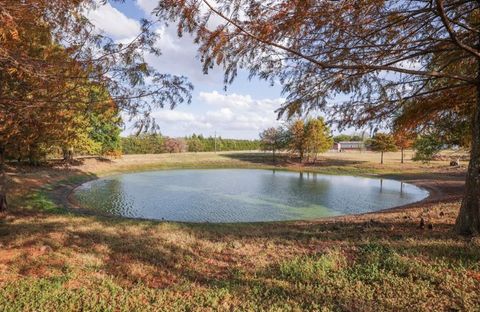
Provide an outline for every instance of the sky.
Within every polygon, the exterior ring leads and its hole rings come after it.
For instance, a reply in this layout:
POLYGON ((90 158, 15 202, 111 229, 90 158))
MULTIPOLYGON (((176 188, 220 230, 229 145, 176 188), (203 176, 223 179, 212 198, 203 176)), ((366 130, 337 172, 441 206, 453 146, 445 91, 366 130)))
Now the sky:
MULTIPOLYGON (((263 129, 282 124, 278 120, 275 111, 284 101, 281 94, 281 86, 277 85, 272 86, 268 83, 254 78, 250 81, 246 72, 241 72, 235 81, 225 91, 223 81, 223 73, 221 68, 215 68, 206 75, 202 71, 202 65, 197 55, 197 47, 189 36, 178 38, 175 27, 158 26, 157 31, 160 35, 159 46, 163 55, 147 57, 148 63, 160 72, 186 76, 194 85, 192 104, 182 104, 173 110, 165 109, 158 109, 153 113, 162 134, 174 137, 181 137, 195 133, 207 136, 212 136, 216 134, 225 138, 256 139, 263 129)), ((140 24, 139 20, 143 18, 151 18, 150 13, 159 0, 128 0, 124 3, 109 2, 105 5, 100 6, 88 14, 89 18, 97 28, 113 39, 119 41, 129 41, 139 33, 140 24)), ((127 135, 133 132, 128 123, 122 135, 127 135)))

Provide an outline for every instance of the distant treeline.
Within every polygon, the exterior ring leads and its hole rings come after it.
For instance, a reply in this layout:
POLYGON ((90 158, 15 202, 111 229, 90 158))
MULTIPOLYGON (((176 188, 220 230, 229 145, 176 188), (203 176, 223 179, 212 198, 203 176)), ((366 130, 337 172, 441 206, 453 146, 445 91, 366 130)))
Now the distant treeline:
POLYGON ((362 142, 366 140, 364 136, 357 134, 347 135, 349 134, 339 134, 341 135, 334 136, 333 139, 335 143, 343 142, 347 141, 351 141, 362 142))
POLYGON ((216 138, 193 134, 192 136, 181 138, 172 138, 164 136, 160 134, 144 134, 137 136, 121 137, 122 154, 152 154, 169 153, 192 152, 203 152, 224 151, 233 151, 256 150, 260 149, 260 140, 254 140, 225 139, 220 137, 216 138))

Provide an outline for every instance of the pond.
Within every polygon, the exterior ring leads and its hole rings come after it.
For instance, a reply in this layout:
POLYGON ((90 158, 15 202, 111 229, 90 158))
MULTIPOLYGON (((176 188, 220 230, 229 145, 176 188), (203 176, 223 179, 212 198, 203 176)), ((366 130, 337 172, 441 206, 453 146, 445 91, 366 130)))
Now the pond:
POLYGON ((419 201, 427 197, 428 192, 415 186, 392 180, 346 176, 340 176, 272 170, 228 169, 207 169, 203 170, 167 170, 116 175, 88 182, 77 188, 73 195, 78 204, 87 209, 111 215, 135 218, 190 222, 248 222, 298 220, 305 220, 331 216, 365 213, 403 205, 419 201))

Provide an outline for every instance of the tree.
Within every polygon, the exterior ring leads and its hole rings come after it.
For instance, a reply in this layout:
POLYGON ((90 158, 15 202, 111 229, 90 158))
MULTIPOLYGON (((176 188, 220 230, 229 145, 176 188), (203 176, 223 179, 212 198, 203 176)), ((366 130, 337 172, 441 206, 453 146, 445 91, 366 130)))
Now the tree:
MULTIPOLYGON (((226 84, 235 78, 240 68, 248 67, 250 74, 274 82, 279 80, 288 99, 278 112, 289 116, 314 109, 323 109, 342 126, 367 126, 373 123, 389 122, 408 102, 420 111, 425 104, 422 99, 431 95, 444 96, 462 92, 470 95, 463 106, 471 126, 470 160, 466 182, 466 189, 456 226, 460 234, 480 233, 480 78, 479 2, 475 0, 391 1, 368 0, 356 1, 227 0, 162 0, 154 12, 160 19, 178 22, 178 33, 189 32, 195 35, 205 72, 216 65, 223 65, 226 84), (341 93, 347 95, 345 101, 328 102, 329 97, 341 93), (434 59, 443 61, 431 64, 434 59), (209 22, 216 17, 216 23, 209 22)), ((458 111, 459 107, 444 104, 440 106, 444 113, 458 111)))
POLYGON ((333 144, 333 140, 330 133, 330 129, 325 123, 322 117, 318 118, 310 119, 307 122, 305 132, 305 146, 309 155, 314 155, 314 162, 317 159, 318 153, 322 153, 327 151, 332 148, 333 144))
POLYGON ((430 161, 441 151, 443 147, 443 143, 434 135, 427 135, 419 137, 415 140, 414 144, 414 148, 416 152, 413 161, 421 161, 426 163, 430 161))
POLYGON ((362 135, 355 134, 351 135, 345 134, 341 134, 333 137, 335 143, 338 143, 344 141, 360 141, 360 142, 364 141, 364 138, 362 136, 362 135))
POLYGON ((100 150, 96 152, 103 155, 121 155, 121 141, 120 137, 121 129, 119 126, 122 121, 118 114, 112 111, 112 115, 94 115, 90 116, 90 122, 92 126, 91 130, 89 134, 90 138, 96 142, 100 143, 100 150))
POLYGON ((345 134, 341 134, 339 135, 338 135, 333 138, 335 143, 343 142, 346 141, 350 141, 352 140, 352 136, 350 135, 345 134))
POLYGON ((125 154, 157 154, 165 152, 164 142, 165 140, 163 136, 159 133, 153 133, 151 134, 144 134, 134 135, 126 137, 121 138, 122 152, 125 154))
POLYGON ((303 162, 304 157, 306 149, 305 134, 305 124, 303 120, 299 119, 290 124, 288 128, 288 134, 289 138, 288 140, 288 144, 290 151, 298 154, 301 162, 303 162))
POLYGON ((79 90, 83 92, 84 99, 88 97, 90 100, 79 101, 79 103, 67 105, 56 111, 55 123, 50 122, 50 126, 56 129, 62 129, 61 131, 42 133, 43 137, 47 136, 52 142, 48 145, 55 146, 60 146, 63 152, 64 160, 71 161, 76 151, 86 154, 93 155, 103 155, 111 153, 115 154, 120 148, 120 127, 122 121, 119 115, 119 110, 115 103, 111 98, 107 90, 100 88, 94 84, 88 86, 86 83, 86 87, 79 90))
MULTIPOLYGON (((154 134, 141 134, 121 138, 122 153, 126 154, 158 154, 167 152, 165 149, 165 138, 159 133, 154 134)), ((225 139, 217 139, 217 150, 227 151, 240 150, 258 150, 260 145, 259 140, 247 140, 225 139)), ((184 141, 187 145, 188 151, 195 152, 210 152, 214 151, 214 137, 207 138, 201 135, 193 135, 184 139, 184 141)))
POLYGON ((397 150, 397 146, 396 146, 394 138, 392 135, 381 133, 377 133, 372 139, 370 143, 370 146, 373 151, 376 151, 381 153, 381 164, 384 164, 384 153, 387 152, 393 152, 397 150))
POLYGON ((281 127, 274 128, 272 127, 265 130, 259 135, 260 137, 261 149, 268 151, 272 151, 272 156, 274 163, 276 160, 276 151, 280 150, 286 147, 288 142, 287 139, 287 135, 284 129, 281 127))
POLYGON ((150 113, 153 108, 174 107, 183 102, 190 102, 193 87, 186 78, 157 72, 146 61, 146 54, 160 55, 156 44, 158 36, 149 21, 143 21, 140 32, 131 42, 117 42, 97 32, 85 15, 91 9, 105 3, 92 0, 4 0, 0 4, 0 97, 0 211, 7 209, 5 161, 6 155, 18 151, 26 154, 35 163, 40 156, 57 144, 63 130, 63 142, 68 146, 73 143, 87 146, 92 136, 80 126, 86 121, 84 114, 104 102, 113 102, 117 110, 125 112, 140 132, 158 128, 150 113), (92 86, 109 94, 101 99, 89 96, 92 86))
POLYGON ((187 146, 184 140, 182 139, 170 138, 166 138, 164 143, 165 151, 169 153, 181 153, 186 151, 187 150, 187 146))
POLYGON ((187 138, 187 144, 189 153, 190 152, 200 152, 204 150, 204 148, 203 143, 201 139, 195 136, 190 137, 192 138, 187 138))
POLYGON ((395 145, 401 150, 401 162, 403 165, 404 161, 404 153, 405 149, 411 148, 413 144, 414 140, 414 136, 411 134, 407 134, 402 132, 396 131, 393 136, 395 141, 395 145))

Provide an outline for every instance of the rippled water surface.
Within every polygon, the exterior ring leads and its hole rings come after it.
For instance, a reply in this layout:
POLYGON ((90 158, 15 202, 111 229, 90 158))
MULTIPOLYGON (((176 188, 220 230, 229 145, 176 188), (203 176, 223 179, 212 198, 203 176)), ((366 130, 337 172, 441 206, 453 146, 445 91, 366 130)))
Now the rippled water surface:
POLYGON ((421 200, 428 196, 428 192, 414 186, 396 181, 357 177, 265 170, 229 169, 212 169, 208 170, 167 170, 117 175, 89 182, 77 188, 74 194, 75 198, 83 207, 125 217, 194 222, 248 222, 311 219, 320 217, 361 213, 374 211, 407 204, 421 200))

